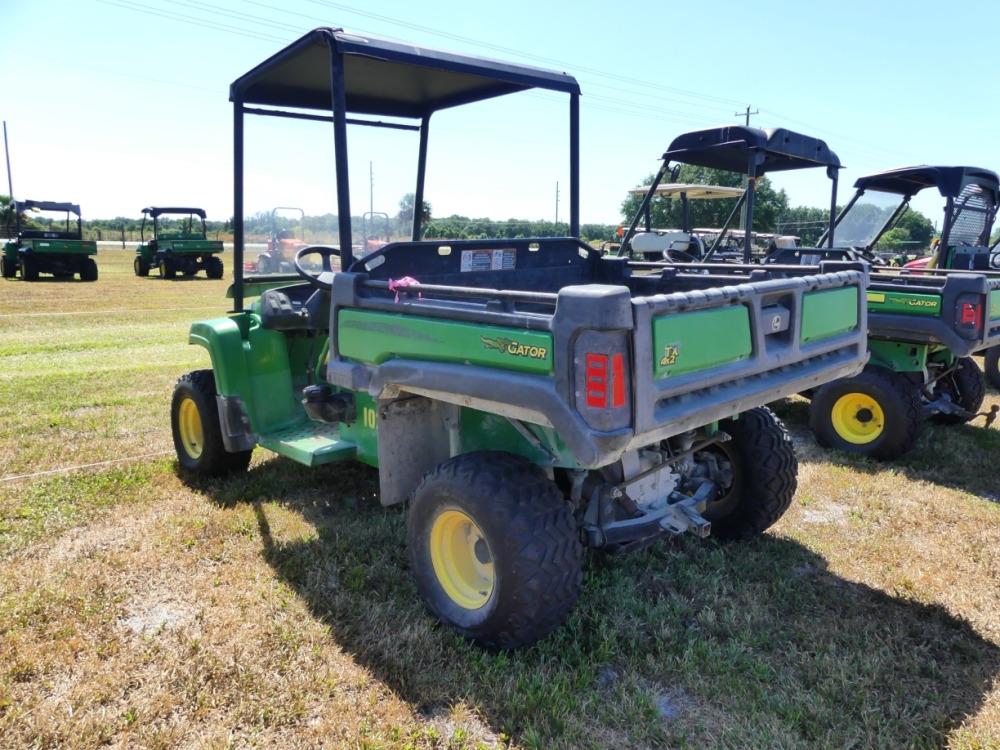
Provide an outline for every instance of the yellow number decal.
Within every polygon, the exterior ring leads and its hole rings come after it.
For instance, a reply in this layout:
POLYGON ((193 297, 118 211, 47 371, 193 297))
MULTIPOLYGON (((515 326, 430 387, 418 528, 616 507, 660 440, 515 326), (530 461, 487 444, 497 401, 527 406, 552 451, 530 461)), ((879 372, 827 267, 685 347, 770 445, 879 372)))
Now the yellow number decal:
POLYGON ((363 424, 366 428, 372 429, 376 429, 376 414, 374 409, 369 407, 364 407, 362 412, 363 424))

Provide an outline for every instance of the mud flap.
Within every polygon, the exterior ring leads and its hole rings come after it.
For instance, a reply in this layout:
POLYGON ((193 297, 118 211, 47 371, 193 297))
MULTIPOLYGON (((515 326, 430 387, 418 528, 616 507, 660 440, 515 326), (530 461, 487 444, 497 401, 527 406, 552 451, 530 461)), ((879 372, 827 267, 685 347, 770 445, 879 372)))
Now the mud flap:
POLYGON ((387 506, 406 501, 426 472, 452 456, 450 434, 452 424, 457 435, 458 407, 423 397, 405 397, 380 402, 377 411, 377 426, 379 454, 387 459, 380 461, 379 472, 381 505, 387 506))

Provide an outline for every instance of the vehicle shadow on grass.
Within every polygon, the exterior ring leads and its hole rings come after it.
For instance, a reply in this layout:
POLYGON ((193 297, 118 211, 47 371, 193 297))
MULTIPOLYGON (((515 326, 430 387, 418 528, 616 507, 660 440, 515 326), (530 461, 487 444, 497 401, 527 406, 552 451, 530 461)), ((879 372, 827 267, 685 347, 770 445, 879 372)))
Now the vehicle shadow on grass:
POLYGON ((827 572, 824 559, 793 540, 768 534, 750 543, 726 545, 692 539, 665 542, 640 553, 619 557, 589 556, 580 600, 568 623, 540 643, 514 653, 490 653, 469 644, 435 622, 421 604, 411 578, 405 544, 404 508, 381 508, 377 501, 377 475, 370 469, 344 464, 307 471, 282 458, 254 467, 245 478, 203 488, 223 504, 250 502, 256 515, 264 560, 300 595, 316 619, 329 626, 332 639, 427 719, 442 716, 459 703, 474 708, 494 737, 503 734, 524 745, 541 747, 756 746, 808 747, 823 746, 890 747, 942 745, 949 731, 978 710, 1000 669, 1000 649, 943 608, 896 597, 827 572), (284 535, 280 518, 291 512, 316 529, 309 537, 284 535))
POLYGON ((912 451, 896 460, 884 462, 848 454, 839 450, 825 449, 817 443, 808 426, 808 402, 796 399, 775 403, 772 407, 796 438, 796 448, 801 458, 874 474, 890 469, 903 474, 908 479, 924 481, 972 493, 992 502, 1000 502, 1000 485, 994 473, 984 468, 993 466, 1000 453, 1000 431, 996 423, 987 429, 982 418, 975 419, 972 424, 944 425, 929 421, 924 424, 922 433, 912 451))

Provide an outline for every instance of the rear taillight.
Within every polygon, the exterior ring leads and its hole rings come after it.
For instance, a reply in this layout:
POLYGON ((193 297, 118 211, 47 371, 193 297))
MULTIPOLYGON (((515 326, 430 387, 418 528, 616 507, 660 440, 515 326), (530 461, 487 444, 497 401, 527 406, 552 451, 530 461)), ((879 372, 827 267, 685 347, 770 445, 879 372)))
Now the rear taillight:
POLYGON ((575 348, 575 389, 577 409, 592 428, 603 431, 609 431, 627 427, 631 422, 631 376, 627 334, 620 332, 586 331, 578 337, 575 348))
POLYGON ((961 294, 958 299, 956 307, 956 317, 959 331, 964 338, 971 339, 979 338, 982 334, 984 322, 984 306, 980 295, 972 294, 961 294))
POLYGON ((981 325, 982 306, 976 303, 962 303, 960 311, 960 322, 964 325, 973 325, 977 326, 981 325))
POLYGON ((624 355, 620 353, 609 355, 587 351, 585 355, 585 389, 587 406, 594 408, 621 408, 625 406, 625 374, 624 355))

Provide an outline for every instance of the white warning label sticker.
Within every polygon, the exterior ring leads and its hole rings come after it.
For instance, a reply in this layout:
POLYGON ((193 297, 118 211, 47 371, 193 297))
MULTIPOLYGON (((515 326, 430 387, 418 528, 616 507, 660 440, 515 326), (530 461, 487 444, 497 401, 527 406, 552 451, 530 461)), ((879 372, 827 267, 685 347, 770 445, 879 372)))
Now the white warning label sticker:
POLYGON ((467 272, 499 270, 514 270, 516 265, 516 250, 512 248, 502 248, 498 249, 463 250, 461 254, 461 261, 460 268, 461 272, 467 272))

